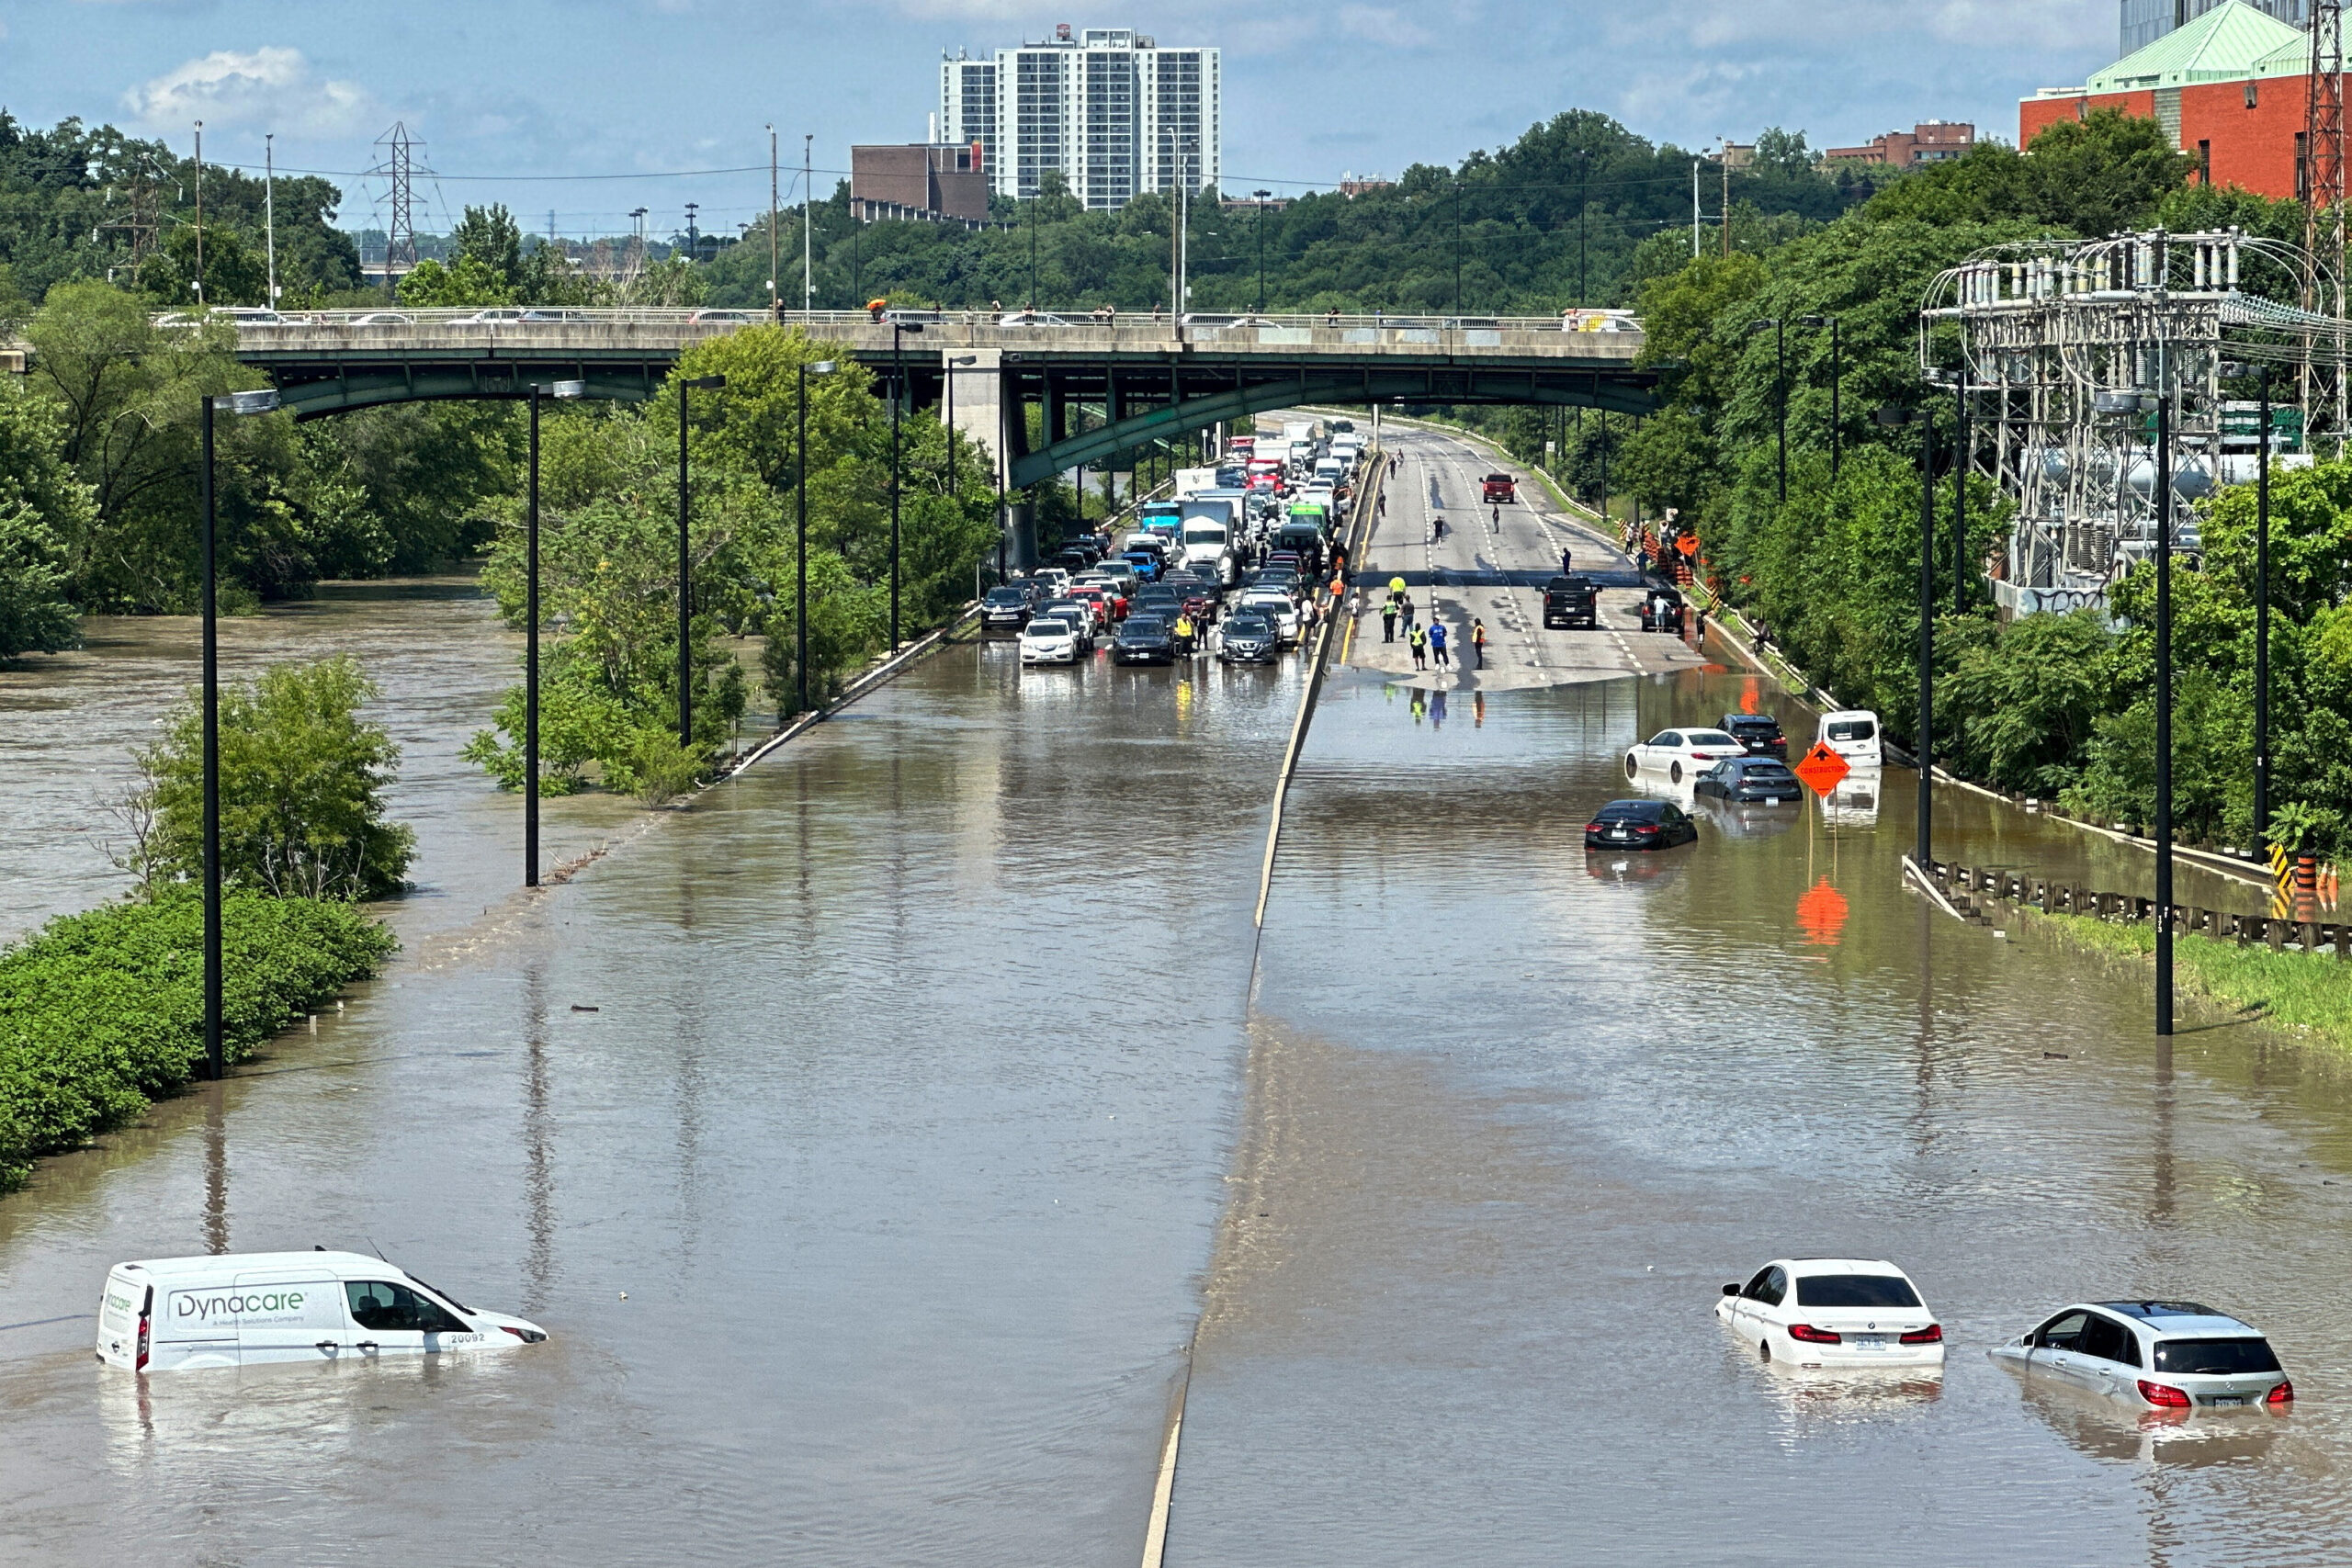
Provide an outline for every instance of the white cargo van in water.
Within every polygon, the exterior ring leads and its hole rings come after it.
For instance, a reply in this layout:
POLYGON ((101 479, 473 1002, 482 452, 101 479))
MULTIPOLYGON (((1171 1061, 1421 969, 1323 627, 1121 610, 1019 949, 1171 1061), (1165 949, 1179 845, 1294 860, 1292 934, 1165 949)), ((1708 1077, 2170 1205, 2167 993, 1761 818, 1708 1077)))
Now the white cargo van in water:
POLYGON ((1828 747, 1857 769, 1876 769, 1883 765, 1883 745, 1877 714, 1867 710, 1836 710, 1821 716, 1816 740, 1828 747))
POLYGON ((502 1348, 545 1340, 546 1331, 521 1318, 471 1308, 380 1258, 353 1253, 316 1250, 310 1252, 235 1254, 124 1262, 111 1269, 102 1292, 96 1349, 102 1363, 138 1372, 502 1348))

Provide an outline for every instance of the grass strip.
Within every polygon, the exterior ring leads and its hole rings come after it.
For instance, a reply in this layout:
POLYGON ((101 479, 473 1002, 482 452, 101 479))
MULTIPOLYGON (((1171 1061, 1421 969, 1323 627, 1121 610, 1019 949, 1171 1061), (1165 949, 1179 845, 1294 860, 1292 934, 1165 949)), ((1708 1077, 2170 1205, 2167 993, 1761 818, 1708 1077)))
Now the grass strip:
MULTIPOLYGON (((78 1146, 98 1133, 120 1125, 191 1080, 203 1056, 202 909, 199 897, 182 888, 147 903, 117 904, 53 919, 30 937, 0 952, 0 1192, 22 1185, 36 1156, 78 1146)), ((240 1061, 322 1000, 371 972, 397 945, 390 933, 351 903, 232 893, 223 901, 223 1046, 229 1061, 240 1061)))
MULTIPOLYGON (((2312 1032, 2335 1043, 2352 1047, 2352 967, 2327 952, 2307 953, 2293 948, 2275 952, 2264 945, 2245 946, 2199 934, 2176 932, 2174 946, 2176 984, 2236 1008, 2260 1010, 2267 1021, 2312 1032)), ((2153 960, 2155 934, 2152 922, 2116 923, 2093 917, 2037 913, 2035 918, 2080 945, 2112 956, 2153 960)))

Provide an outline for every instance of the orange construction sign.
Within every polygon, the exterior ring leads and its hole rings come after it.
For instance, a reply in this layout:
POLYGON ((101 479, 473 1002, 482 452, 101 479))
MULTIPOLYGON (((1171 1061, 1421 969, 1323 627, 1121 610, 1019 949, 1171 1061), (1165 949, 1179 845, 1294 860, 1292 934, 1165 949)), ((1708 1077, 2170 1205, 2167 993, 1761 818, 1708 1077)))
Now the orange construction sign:
POLYGON ((1798 777, 1818 795, 1825 796, 1835 789, 1851 771, 1850 763, 1824 741, 1817 741, 1792 769, 1798 777))
POLYGON ((1677 539, 1675 547, 1678 551, 1686 557, 1695 557, 1699 549, 1699 543, 1694 534, 1685 533, 1677 539))

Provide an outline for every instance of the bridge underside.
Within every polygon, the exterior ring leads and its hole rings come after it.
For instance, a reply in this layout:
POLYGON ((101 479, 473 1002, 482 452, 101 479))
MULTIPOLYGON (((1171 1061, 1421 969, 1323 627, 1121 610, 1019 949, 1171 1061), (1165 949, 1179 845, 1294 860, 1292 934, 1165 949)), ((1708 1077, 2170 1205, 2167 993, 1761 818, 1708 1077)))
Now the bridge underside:
POLYGON ((1312 404, 1536 404, 1585 407, 1634 415, 1655 412, 1654 373, 1620 365, 1592 369, 1537 361, 1500 364, 1369 357, 1354 363, 1272 365, 1250 355, 1225 362, 1192 358, 1167 364, 1036 364, 1007 358, 1001 368, 1007 403, 1041 404, 1046 444, 1030 451, 1026 418, 1007 419, 1008 483, 1019 489, 1080 465, 1092 465, 1148 442, 1177 437, 1264 410, 1312 404), (1080 431, 1071 429, 1071 411, 1080 404, 1102 408, 1106 422, 1080 431))
MULTIPOLYGON (((1621 360, 1578 362, 1552 355, 1502 356, 1378 352, 1343 356, 1204 353, 1191 348, 1156 354, 974 355, 956 372, 959 424, 982 419, 991 428, 968 430, 1000 452, 1007 487, 1019 490, 1080 465, 1093 466, 1146 444, 1177 438, 1264 410, 1306 404, 1533 404, 1585 407, 1633 415, 1654 412, 1656 374, 1621 360), (1032 449, 1028 407, 1041 409, 1042 443, 1032 449)), ((297 419, 313 419, 396 402, 521 399, 533 385, 565 379, 584 380, 589 398, 638 401, 653 396, 669 373, 675 351, 639 349, 584 355, 510 347, 457 351, 365 350, 331 354, 253 352, 243 356, 270 373, 297 419)), ((899 359, 914 406, 936 406, 944 399, 945 370, 935 352, 899 359)), ((885 380, 895 364, 889 352, 858 352, 855 356, 885 380)))

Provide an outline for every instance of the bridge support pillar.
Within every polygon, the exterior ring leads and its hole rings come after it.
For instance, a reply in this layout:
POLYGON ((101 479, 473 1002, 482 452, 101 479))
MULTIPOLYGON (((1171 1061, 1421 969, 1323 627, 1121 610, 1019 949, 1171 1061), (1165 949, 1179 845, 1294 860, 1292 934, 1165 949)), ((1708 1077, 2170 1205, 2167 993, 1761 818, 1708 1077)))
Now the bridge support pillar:
POLYGON ((1001 491, 1006 486, 1007 411, 1018 415, 1018 405, 1006 397, 1000 352, 987 349, 943 350, 944 372, 950 380, 955 426, 960 438, 984 453, 994 482, 1001 491))

